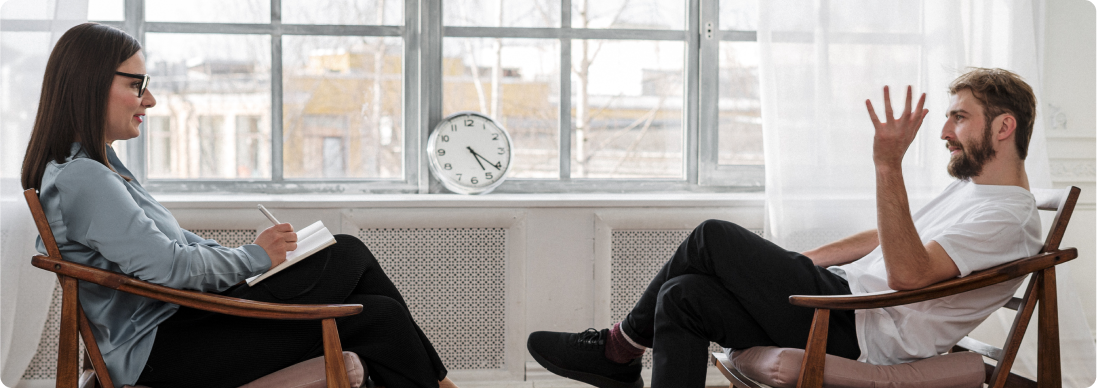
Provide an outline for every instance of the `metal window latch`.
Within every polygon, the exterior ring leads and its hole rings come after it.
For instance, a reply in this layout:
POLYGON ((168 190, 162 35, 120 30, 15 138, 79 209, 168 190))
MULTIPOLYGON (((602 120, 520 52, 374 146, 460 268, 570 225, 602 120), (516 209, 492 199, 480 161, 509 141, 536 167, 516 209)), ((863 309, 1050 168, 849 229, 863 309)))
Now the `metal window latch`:
POLYGON ((714 24, 711 22, 706 22, 704 30, 704 34, 706 39, 713 39, 714 35, 714 24))

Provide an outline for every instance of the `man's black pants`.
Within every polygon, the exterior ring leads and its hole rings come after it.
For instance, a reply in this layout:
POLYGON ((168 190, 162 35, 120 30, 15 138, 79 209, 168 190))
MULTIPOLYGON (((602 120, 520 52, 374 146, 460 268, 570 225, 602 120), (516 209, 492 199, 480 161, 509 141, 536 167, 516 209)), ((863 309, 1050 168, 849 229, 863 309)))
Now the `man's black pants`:
MULTIPOLYGON (((725 347, 741 349, 757 346, 805 348, 814 310, 791 305, 788 300, 789 295, 847 295, 851 293, 848 284, 843 278, 815 265, 808 257, 786 250, 735 224, 726 221, 708 220, 698 226, 680 246, 651 282, 636 305, 622 323, 622 330, 635 342, 653 349, 654 361, 652 387, 704 387, 709 341, 715 342, 725 347)), ((826 353, 852 359, 860 355, 856 334, 853 311, 832 311, 826 353)))

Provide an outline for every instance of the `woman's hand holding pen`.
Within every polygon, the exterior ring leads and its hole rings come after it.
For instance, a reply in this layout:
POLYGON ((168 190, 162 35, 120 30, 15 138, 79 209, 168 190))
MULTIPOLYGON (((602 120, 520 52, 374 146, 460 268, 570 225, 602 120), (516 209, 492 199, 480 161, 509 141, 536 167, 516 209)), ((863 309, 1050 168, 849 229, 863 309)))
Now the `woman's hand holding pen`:
POLYGON ((266 251, 272 262, 271 269, 283 263, 286 259, 286 252, 295 250, 297 247, 297 235, 290 224, 286 223, 281 223, 270 227, 262 231, 253 243, 260 246, 266 251))

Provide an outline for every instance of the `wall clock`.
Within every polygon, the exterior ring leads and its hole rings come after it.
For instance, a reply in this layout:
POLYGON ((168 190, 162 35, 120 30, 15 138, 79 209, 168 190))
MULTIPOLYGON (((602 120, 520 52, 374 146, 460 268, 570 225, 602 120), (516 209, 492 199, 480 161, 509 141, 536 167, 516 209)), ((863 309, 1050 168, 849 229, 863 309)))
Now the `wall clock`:
POLYGON ((459 112, 446 117, 435 127, 428 140, 427 149, 430 169, 435 177, 451 192, 463 194, 485 194, 499 186, 505 179, 513 160, 512 141, 506 130, 489 117, 475 112, 459 112))

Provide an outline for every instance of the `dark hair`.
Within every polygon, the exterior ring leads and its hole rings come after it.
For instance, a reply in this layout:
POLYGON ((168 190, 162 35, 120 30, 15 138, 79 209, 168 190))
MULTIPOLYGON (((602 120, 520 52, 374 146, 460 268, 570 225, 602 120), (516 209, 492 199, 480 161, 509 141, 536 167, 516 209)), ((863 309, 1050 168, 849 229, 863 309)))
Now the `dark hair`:
POLYGON ((95 23, 85 23, 73 27, 63 34, 54 47, 46 65, 39 104, 31 136, 23 162, 21 180, 24 189, 40 189, 44 170, 50 161, 61 163, 70 155, 72 143, 79 141, 90 158, 103 164, 113 171, 106 157, 105 126, 107 103, 116 68, 141 49, 140 43, 131 36, 116 28, 95 23))
POLYGON ((1032 133, 1036 114, 1036 98, 1031 87, 1019 76, 1012 72, 1001 69, 974 68, 952 82, 949 87, 949 93, 953 95, 964 89, 970 90, 972 94, 982 105, 984 109, 984 115, 988 129, 993 119, 1002 114, 1007 113, 1012 114, 1018 123, 1015 132, 1015 143, 1020 159, 1025 160, 1032 133))

